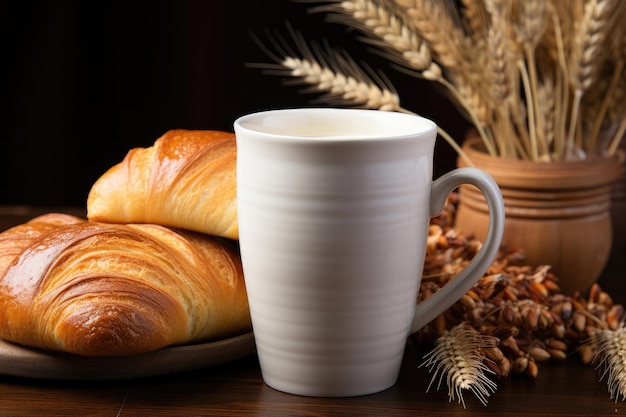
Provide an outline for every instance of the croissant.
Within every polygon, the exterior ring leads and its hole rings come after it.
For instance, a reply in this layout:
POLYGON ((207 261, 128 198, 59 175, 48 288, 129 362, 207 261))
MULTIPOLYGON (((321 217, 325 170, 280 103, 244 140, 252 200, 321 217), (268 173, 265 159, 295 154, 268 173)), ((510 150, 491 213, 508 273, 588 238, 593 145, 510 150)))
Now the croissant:
POLYGON ((190 343, 241 334, 251 328, 242 269, 236 242, 182 230, 175 230, 158 225, 144 224, 127 225, 96 223, 65 214, 50 213, 0 233, 0 338, 25 345, 89 356, 110 356, 143 353, 171 345, 190 343))
POLYGON ((93 185, 89 193, 87 203, 87 218, 93 221, 115 223, 149 223, 165 225, 238 240, 236 200, 236 147, 234 133, 209 130, 169 130, 150 147, 131 149, 122 162, 109 169, 93 185))

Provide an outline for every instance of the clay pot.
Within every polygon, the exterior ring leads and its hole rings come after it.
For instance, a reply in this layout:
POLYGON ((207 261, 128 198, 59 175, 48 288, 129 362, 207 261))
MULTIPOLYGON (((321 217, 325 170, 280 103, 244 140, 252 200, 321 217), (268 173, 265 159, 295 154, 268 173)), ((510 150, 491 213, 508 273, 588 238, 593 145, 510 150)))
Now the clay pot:
MULTIPOLYGON (((463 147, 475 166, 489 173, 499 185, 503 195, 506 215, 503 245, 523 248, 527 255, 526 263, 533 266, 550 265, 557 276, 563 293, 572 295, 575 290, 585 291, 597 280, 605 267, 612 249, 611 187, 623 173, 623 165, 619 158, 590 157, 582 161, 545 163, 492 157, 486 153, 478 137, 469 137, 463 147)), ((461 230, 475 233, 479 239, 484 239, 488 226, 488 216, 486 203, 475 187, 465 186, 460 189, 460 200, 455 225, 461 230)), ((459 157, 458 166, 468 166, 463 159, 459 157)))

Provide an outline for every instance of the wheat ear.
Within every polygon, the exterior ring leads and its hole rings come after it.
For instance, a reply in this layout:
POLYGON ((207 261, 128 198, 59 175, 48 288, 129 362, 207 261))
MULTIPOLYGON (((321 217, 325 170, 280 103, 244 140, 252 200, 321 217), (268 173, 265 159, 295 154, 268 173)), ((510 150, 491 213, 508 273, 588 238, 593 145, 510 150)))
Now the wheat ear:
POLYGON ((483 2, 483 0, 461 0, 462 7, 461 11, 467 23, 471 37, 472 37, 474 44, 481 45, 486 37, 487 36, 488 20, 483 2))
POLYGON ((392 50, 397 57, 396 61, 418 71, 428 70, 432 62, 431 52, 427 44, 405 24, 402 18, 395 14, 391 9, 378 4, 371 0, 348 0, 344 1, 336 0, 327 5, 314 8, 313 11, 328 13, 329 19, 347 26, 356 28, 370 35, 368 42, 384 50, 392 50))
POLYGON ((468 51, 465 48, 468 44, 469 39, 455 20, 448 5, 444 2, 436 2, 429 0, 395 0, 395 3, 404 10, 411 19, 411 24, 419 35, 426 40, 434 54, 437 61, 447 68, 453 68, 467 64, 466 55, 468 51))
MULTIPOLYGON (((596 142, 603 122, 610 105, 620 108, 618 103, 620 94, 626 95, 626 91, 624 91, 618 87, 626 74, 626 28, 623 26, 616 26, 614 36, 611 42, 611 56, 614 63, 613 72, 608 85, 604 90, 604 97, 600 101, 599 111, 593 123, 591 132, 589 136, 589 149, 595 148, 596 142)), ((616 136, 611 142, 609 148, 609 153, 613 154, 621 140, 622 136, 616 136)), ((622 16, 626 16, 624 12, 626 8, 622 6, 622 16)), ((623 116, 626 117, 625 111, 623 116)))
POLYGON ((567 141, 567 159, 571 159, 576 145, 582 147, 581 141, 576 139, 576 126, 579 116, 578 114, 582 97, 587 89, 594 81, 604 60, 606 37, 609 32, 608 28, 611 26, 611 19, 615 10, 616 0, 590 0, 585 3, 583 16, 579 26, 574 34, 572 56, 570 67, 571 80, 574 90, 574 99, 570 119, 569 135, 567 141))
POLYGON ((324 101, 329 102, 337 102, 354 106, 372 109, 405 112, 409 112, 401 108, 399 97, 390 84, 385 82, 382 76, 370 76, 362 69, 345 53, 320 47, 316 44, 307 44, 300 33, 288 26, 294 47, 279 36, 271 39, 272 48, 268 47, 256 38, 257 43, 274 62, 274 64, 255 64, 269 74, 287 76, 297 84, 308 86, 307 92, 313 92, 321 94, 324 101))
POLYGON ((495 346, 497 338, 483 335, 463 322, 446 332, 436 340, 434 349, 424 357, 425 361, 419 367, 426 366, 433 375, 427 390, 428 392, 436 380, 438 390, 445 377, 448 388, 449 401, 456 401, 466 407, 463 395, 463 390, 468 390, 474 394, 483 405, 487 405, 487 398, 497 390, 497 384, 486 375, 493 372, 484 363, 480 353, 482 349, 495 346))
POLYGON ((606 329, 596 331, 591 337, 590 344, 594 349, 595 353, 594 362, 601 373, 600 380, 607 376, 607 382, 610 398, 617 402, 621 399, 622 401, 626 400, 626 329, 623 324, 616 330, 606 329))
POLYGON ((313 87, 318 91, 326 94, 325 101, 333 101, 338 100, 343 103, 371 109, 407 112, 400 107, 398 95, 386 88, 382 88, 371 80, 367 80, 362 77, 358 78, 324 66, 314 60, 291 57, 285 57, 281 63, 283 67, 289 70, 291 76, 301 79, 304 83, 313 87))

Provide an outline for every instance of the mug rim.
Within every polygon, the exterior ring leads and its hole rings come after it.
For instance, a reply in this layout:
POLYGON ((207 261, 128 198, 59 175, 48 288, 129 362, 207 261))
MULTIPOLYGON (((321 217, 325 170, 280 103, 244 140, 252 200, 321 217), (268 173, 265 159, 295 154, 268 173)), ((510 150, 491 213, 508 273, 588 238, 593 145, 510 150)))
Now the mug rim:
POLYGON ((417 114, 368 109, 323 107, 296 107, 265 110, 249 113, 241 116, 234 121, 235 134, 244 132, 268 139, 310 141, 356 141, 393 140, 402 138, 418 136, 438 131, 436 123, 429 119, 417 114), (328 133, 315 135, 299 134, 294 134, 292 128, 279 126, 280 118, 297 116, 311 118, 320 123, 322 117, 333 117, 344 116, 350 113, 355 116, 361 117, 363 122, 369 122, 372 128, 380 127, 373 133, 362 130, 358 133, 352 133, 347 127, 342 133, 328 133), (384 129, 379 123, 385 122, 384 129), (375 126, 378 122, 379 126, 375 126))

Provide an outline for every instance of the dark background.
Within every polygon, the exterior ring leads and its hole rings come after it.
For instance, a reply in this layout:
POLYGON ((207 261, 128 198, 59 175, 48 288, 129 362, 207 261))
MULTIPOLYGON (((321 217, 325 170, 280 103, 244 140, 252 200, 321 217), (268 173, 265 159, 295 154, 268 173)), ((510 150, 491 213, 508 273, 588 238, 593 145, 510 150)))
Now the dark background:
MULTIPOLYGON (((247 1, 237 0, 173 1, 0 1, 1 39, 2 119, 0 177, 0 204, 83 206, 92 183, 107 169, 121 160, 130 148, 149 146, 166 131, 173 128, 232 130, 232 122, 244 113, 272 108, 315 105, 315 95, 302 93, 302 86, 286 85, 283 78, 249 66, 253 63, 272 63, 271 59, 252 38, 258 36, 266 46, 272 44, 268 31, 290 40, 287 24, 300 31, 307 40, 324 41, 347 50, 353 58, 385 73, 399 92, 404 107, 435 121, 459 140, 468 126, 455 109, 429 84, 397 71, 357 39, 359 34, 340 25, 327 22, 322 13, 310 13, 311 4, 288 0, 247 1)), ((456 155, 441 138, 436 146, 435 177, 454 167, 456 155)))

